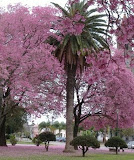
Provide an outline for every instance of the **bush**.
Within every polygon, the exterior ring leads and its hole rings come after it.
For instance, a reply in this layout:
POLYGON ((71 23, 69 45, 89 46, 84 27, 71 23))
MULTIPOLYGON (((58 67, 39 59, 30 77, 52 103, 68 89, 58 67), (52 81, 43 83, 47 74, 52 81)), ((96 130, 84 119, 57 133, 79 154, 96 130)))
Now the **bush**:
POLYGON ((40 140, 45 143, 45 146, 47 152, 49 147, 49 142, 52 141, 56 141, 56 136, 51 132, 50 132, 46 131, 48 132, 43 132, 39 134, 39 140, 40 140))
POLYGON ((87 152, 89 147, 95 148, 99 148, 100 147, 100 143, 99 142, 95 137, 91 136, 87 135, 89 136, 79 136, 73 139, 70 143, 70 145, 74 146, 78 146, 82 151, 82 154, 84 158, 86 152, 87 152))
POLYGON ((118 154, 118 148, 124 149, 122 148, 127 148, 126 142, 122 139, 119 137, 113 137, 109 139, 108 140, 105 144, 106 147, 115 147, 116 149, 116 154, 118 154))
POLYGON ((39 138, 39 136, 37 136, 33 138, 32 142, 35 144, 37 145, 35 146, 39 146, 42 142, 39 138))
POLYGON ((15 135, 10 135, 10 142, 14 147, 15 145, 16 143, 17 145, 17 138, 16 140, 15 135))

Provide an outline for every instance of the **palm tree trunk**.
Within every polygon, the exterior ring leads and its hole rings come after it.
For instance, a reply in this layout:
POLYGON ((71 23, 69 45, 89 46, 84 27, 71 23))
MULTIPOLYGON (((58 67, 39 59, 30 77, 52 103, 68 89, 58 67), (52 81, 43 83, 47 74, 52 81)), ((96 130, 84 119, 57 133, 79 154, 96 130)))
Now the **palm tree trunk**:
POLYGON ((66 102, 67 100, 66 107, 66 143, 65 147, 64 152, 74 152, 74 150, 73 146, 70 145, 70 141, 73 140, 73 115, 74 99, 74 89, 75 83, 76 67, 74 66, 68 65, 67 72, 67 76, 66 89, 67 93, 66 98, 67 99, 66 102))

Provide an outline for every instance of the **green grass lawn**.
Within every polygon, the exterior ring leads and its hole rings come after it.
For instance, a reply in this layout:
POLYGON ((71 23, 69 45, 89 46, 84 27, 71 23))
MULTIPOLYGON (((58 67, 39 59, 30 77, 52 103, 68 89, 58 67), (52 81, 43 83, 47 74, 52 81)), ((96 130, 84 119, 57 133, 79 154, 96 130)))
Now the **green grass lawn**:
POLYGON ((54 155, 52 156, 48 155, 50 156, 46 155, 35 156, 25 157, 15 157, 9 158, 11 157, 0 157, 0 160, 134 160, 134 154, 124 154, 118 155, 106 154, 102 155, 104 154, 87 154, 86 157, 81 157, 76 155, 70 156, 59 156, 55 155, 54 157, 54 155))
MULTIPOLYGON (((33 142, 29 142, 25 141, 26 142, 22 141, 18 141, 17 144, 35 144, 33 142)), ((7 144, 11 144, 9 140, 7 140, 7 144)))
POLYGON ((35 144, 33 142, 29 142, 25 141, 26 142, 22 141, 18 141, 17 144, 35 144))

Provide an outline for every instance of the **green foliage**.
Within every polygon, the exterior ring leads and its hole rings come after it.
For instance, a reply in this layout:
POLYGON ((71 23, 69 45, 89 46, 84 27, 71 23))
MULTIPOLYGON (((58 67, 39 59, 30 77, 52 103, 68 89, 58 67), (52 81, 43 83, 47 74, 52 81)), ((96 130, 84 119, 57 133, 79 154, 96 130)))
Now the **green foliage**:
POLYGON ((96 135, 95 131, 91 128, 92 129, 87 130, 82 132, 82 136, 89 136, 87 135, 95 137, 96 135))
POLYGON ((95 148, 99 148, 100 147, 100 143, 98 141, 95 137, 91 136, 87 135, 89 136, 79 136, 73 139, 70 143, 73 147, 75 145, 82 146, 86 146, 95 148))
POLYGON ((59 135, 60 135, 61 130, 66 128, 66 124, 63 122, 59 123, 58 121, 55 121, 52 126, 54 128, 59 130, 58 136, 59 135))
POLYGON ((47 122, 44 121, 39 124, 39 128, 40 130, 49 128, 50 126, 50 122, 49 121, 47 122))
POLYGON ((37 145, 35 146, 39 146, 42 142, 39 138, 39 136, 37 136, 33 138, 32 142, 35 144, 37 145))
POLYGON ((45 131, 47 132, 43 132, 39 134, 39 138, 42 142, 51 141, 56 141, 56 139, 55 135, 51 132, 45 131))
POLYGON ((8 117, 7 116, 6 123, 6 134, 10 134, 15 133, 21 131, 22 131, 24 123, 28 122, 27 121, 27 116, 25 110, 21 108, 18 107, 16 108, 13 110, 12 110, 10 114, 12 115, 8 117))
POLYGON ((66 124, 64 122, 58 123, 60 122, 56 121, 53 123, 53 126, 57 129, 62 130, 60 129, 65 129, 66 128, 66 124))
POLYGON ((127 148, 126 142, 122 139, 119 137, 113 137, 109 139, 108 140, 105 144, 106 147, 114 147, 127 148))
MULTIPOLYGON (((82 33, 77 35, 68 34, 64 36, 64 39, 60 42, 54 41, 54 40, 51 36, 51 44, 56 45, 57 47, 57 49, 55 53, 55 56, 61 61, 65 59, 66 63, 71 64, 72 66, 72 64, 76 65, 76 62, 79 62, 80 66, 86 65, 85 64, 85 60, 84 56, 86 56, 94 53, 104 49, 105 48, 109 48, 108 44, 105 38, 103 38, 107 35, 108 37, 107 30, 107 25, 104 19, 105 14, 98 14, 97 9, 90 9, 84 0, 79 3, 74 3, 73 6, 69 6, 64 9, 60 5, 53 3, 53 5, 62 11, 62 18, 70 18, 74 17, 76 13, 80 13, 81 16, 84 17, 85 21, 81 22, 84 26, 82 33), (77 55, 79 51, 82 54, 79 56, 77 55), (84 51, 85 48, 89 50, 88 51, 84 51)), ((60 32, 58 29, 57 34, 60 34, 60 32)))
POLYGON ((17 139, 16 139, 14 134, 13 134, 11 135, 10 136, 10 143, 14 146, 16 143, 17 145, 17 139))
POLYGON ((121 135, 124 136, 134 136, 134 129, 132 128, 128 128, 126 129, 122 129, 121 135))
POLYGON ((56 141, 56 136, 51 132, 45 131, 47 132, 43 132, 38 135, 39 140, 40 140, 45 143, 46 152, 47 150, 48 152, 49 145, 49 141, 56 141))
POLYGON ((87 153, 88 148, 90 147, 95 148, 99 148, 100 147, 100 143, 99 142, 95 137, 91 136, 87 135, 89 136, 79 136, 73 139, 70 143, 70 145, 74 146, 78 146, 82 151, 83 155, 84 158, 86 151, 87 153))
POLYGON ((57 129, 59 130, 59 134, 61 130, 66 128, 66 124, 64 122, 58 123, 60 122, 56 121, 51 125, 49 121, 47 122, 44 121, 39 124, 39 128, 40 130, 45 129, 47 130, 45 131, 48 131, 48 127, 51 131, 52 132, 57 129))
POLYGON ((126 148, 127 148, 126 142, 122 139, 120 137, 114 136, 116 137, 113 137, 109 139, 108 140, 105 144, 106 147, 115 147, 116 149, 116 154, 118 154, 118 150, 119 146, 121 149, 126 148))

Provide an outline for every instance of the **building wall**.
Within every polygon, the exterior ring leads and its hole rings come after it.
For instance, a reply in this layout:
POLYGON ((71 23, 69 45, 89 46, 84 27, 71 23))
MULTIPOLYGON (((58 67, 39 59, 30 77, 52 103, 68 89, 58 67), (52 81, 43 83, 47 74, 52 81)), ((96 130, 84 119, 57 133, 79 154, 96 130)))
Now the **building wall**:
POLYGON ((57 137, 66 137, 66 130, 64 130, 62 129, 59 134, 59 130, 57 128, 54 132, 55 135, 57 135, 57 137))

